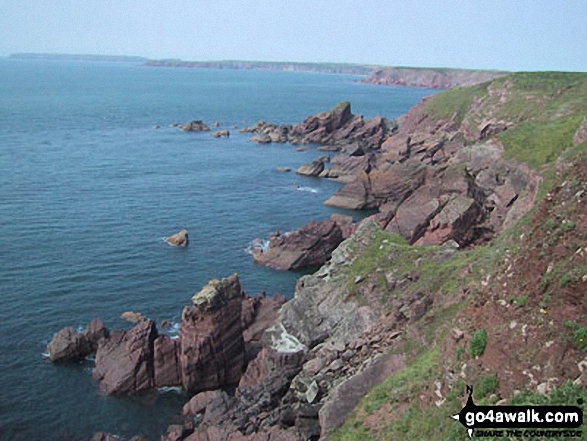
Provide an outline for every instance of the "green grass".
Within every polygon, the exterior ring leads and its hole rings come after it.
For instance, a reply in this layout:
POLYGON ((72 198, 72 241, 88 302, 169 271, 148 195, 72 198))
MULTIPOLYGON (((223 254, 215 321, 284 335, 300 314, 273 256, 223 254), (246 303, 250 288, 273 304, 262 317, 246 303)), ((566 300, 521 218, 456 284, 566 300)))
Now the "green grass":
POLYGON ((502 133, 501 138, 505 148, 504 156, 506 159, 513 158, 519 161, 524 162, 536 169, 545 164, 550 163, 557 159, 564 150, 573 147, 573 137, 584 117, 583 113, 579 115, 574 115, 552 121, 527 121, 513 128, 502 133))
POLYGON ((483 84, 466 87, 459 87, 445 91, 437 95, 427 104, 426 111, 438 119, 454 118, 457 122, 461 123, 475 99, 485 95, 487 92, 487 85, 490 83, 481 83, 483 84))
POLYGON ((470 343, 470 352, 473 357, 477 357, 483 355, 486 347, 488 338, 487 331, 483 329, 483 330, 478 331, 474 334, 472 339, 470 343))
POLYGON ((499 387, 499 382, 496 375, 489 375, 484 377, 474 386, 473 391, 473 395, 476 400, 480 400, 489 396, 497 391, 499 387))

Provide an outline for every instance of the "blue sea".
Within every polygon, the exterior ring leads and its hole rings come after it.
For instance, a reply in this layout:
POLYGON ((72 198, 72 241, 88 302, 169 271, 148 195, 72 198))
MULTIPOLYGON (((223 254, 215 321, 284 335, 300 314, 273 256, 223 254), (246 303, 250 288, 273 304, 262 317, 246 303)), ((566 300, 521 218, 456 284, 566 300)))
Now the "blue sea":
POLYGON ((123 398, 103 397, 91 377, 92 361, 67 366, 51 364, 43 355, 53 334, 66 325, 82 329, 93 317, 101 317, 111 329, 131 327, 118 316, 124 311, 137 311, 159 322, 169 320, 178 326, 182 308, 209 279, 239 274, 246 292, 255 295, 262 291, 293 296, 297 274, 272 270, 255 265, 246 250, 253 238, 267 238, 272 231, 296 229, 312 220, 325 220, 334 212, 350 214, 322 205, 341 185, 335 182, 275 171, 280 166, 294 169, 324 153, 312 146, 300 153, 290 145, 258 145, 236 130, 263 119, 279 123, 297 123, 312 114, 327 110, 341 101, 352 101, 353 113, 397 118, 434 90, 372 86, 359 83, 355 76, 253 71, 177 69, 146 67, 141 64, 0 59, 0 330, 0 440, 84 440, 101 430, 127 437, 140 433, 155 441, 178 416, 187 397, 176 389, 123 398), (232 131, 229 139, 214 139, 210 133, 185 133, 170 125, 200 119, 232 131), (172 248, 163 239, 183 228, 190 230, 190 247, 172 248))

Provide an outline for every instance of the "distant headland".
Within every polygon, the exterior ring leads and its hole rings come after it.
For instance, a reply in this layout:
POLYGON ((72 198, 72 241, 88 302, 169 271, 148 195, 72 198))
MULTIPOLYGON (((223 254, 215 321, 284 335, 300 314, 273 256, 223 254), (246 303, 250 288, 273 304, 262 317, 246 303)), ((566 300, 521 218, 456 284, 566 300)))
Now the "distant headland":
POLYGON ((147 66, 154 67, 163 67, 207 69, 262 70, 273 71, 355 75, 364 77, 361 81, 368 84, 440 89, 479 84, 508 74, 508 72, 500 71, 442 68, 406 67, 343 63, 281 62, 230 60, 208 61, 185 61, 178 59, 165 59, 157 60, 136 56, 121 56, 77 54, 14 53, 7 58, 16 59, 38 59, 62 61, 123 62, 142 63, 147 66))

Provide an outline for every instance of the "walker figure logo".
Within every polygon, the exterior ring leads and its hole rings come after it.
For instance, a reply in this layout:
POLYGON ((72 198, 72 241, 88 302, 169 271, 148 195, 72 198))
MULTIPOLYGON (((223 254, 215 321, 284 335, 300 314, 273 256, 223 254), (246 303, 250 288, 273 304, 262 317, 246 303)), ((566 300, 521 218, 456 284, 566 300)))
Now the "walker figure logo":
POLYGON ((569 429, 578 429, 583 423, 583 410, 576 406, 477 406, 472 400, 473 387, 467 386, 468 400, 464 408, 458 414, 451 416, 454 420, 459 421, 467 430, 469 437, 472 438, 474 432, 476 436, 507 437, 528 437, 532 438, 549 437, 569 438, 582 436, 582 431, 569 429), (527 430, 529 429, 548 429, 546 430, 527 430), (553 429, 566 429, 564 430, 551 430, 553 429))

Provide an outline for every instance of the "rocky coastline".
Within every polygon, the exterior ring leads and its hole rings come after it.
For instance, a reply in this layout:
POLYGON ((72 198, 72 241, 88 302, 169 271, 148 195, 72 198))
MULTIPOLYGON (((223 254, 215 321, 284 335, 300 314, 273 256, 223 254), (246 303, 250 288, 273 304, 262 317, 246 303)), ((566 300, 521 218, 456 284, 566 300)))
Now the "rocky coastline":
MULTIPOLYGON (((465 384, 481 382, 491 371, 502 381, 492 390, 494 402, 511 398, 518 389, 549 392, 568 378, 587 386, 587 363, 580 347, 567 344, 564 354, 557 350, 521 355, 516 362, 506 361, 496 345, 512 340, 525 347, 531 334, 546 348, 553 346, 538 335, 548 329, 549 342, 563 338, 564 327, 536 319, 547 308, 526 289, 518 266, 530 272, 529 261, 539 259, 542 274, 559 273, 536 255, 536 243, 552 240, 555 234, 537 237, 524 230, 504 245, 486 246, 524 220, 553 209, 551 198, 541 202, 539 191, 545 175, 519 158, 508 154, 507 135, 525 123, 520 115, 503 110, 518 97, 514 92, 520 77, 489 79, 478 96, 472 98, 465 107, 439 113, 429 97, 395 122, 379 117, 369 120, 352 113, 350 103, 344 103, 295 125, 280 125, 262 121, 241 131, 252 135, 251 141, 262 143, 318 144, 334 155, 304 167, 301 174, 339 180, 346 184, 324 203, 351 210, 372 210, 376 213, 357 223, 339 214, 326 221, 313 222, 293 232, 273 234, 267 247, 253 252, 256 263, 284 270, 320 268, 298 280, 293 300, 244 294, 237 275, 209 282, 183 310, 179 339, 160 334, 154 322, 143 317, 130 331, 110 331, 96 318, 82 334, 69 327, 58 332, 47 349, 52 362, 71 362, 96 353, 95 378, 105 394, 122 395, 167 386, 180 386, 193 396, 183 409, 183 424, 171 425, 162 441, 261 440, 315 440, 332 438, 350 418, 368 433, 378 433, 380 423, 368 420, 389 417, 395 410, 391 405, 351 414, 372 389, 390 387, 389 379, 416 365, 418 370, 409 371, 419 389, 395 389, 386 399, 402 411, 416 405, 432 413, 458 402, 465 384), (489 331, 488 357, 469 352, 481 326, 489 331), (419 364, 429 360, 444 376, 435 377, 419 364), (516 292, 527 293, 525 301, 537 305, 531 311, 515 305, 523 301, 516 292), (494 360, 507 364, 507 376, 502 376, 494 360), (531 211, 540 203, 537 215, 531 211)), ((576 225, 586 226, 587 212, 565 208, 564 218, 575 226, 556 232, 558 268, 567 263, 572 266, 587 264, 585 234, 570 239, 576 225)), ((557 162, 555 194, 562 194, 571 172, 579 186, 587 172, 584 158, 557 162)), ((560 302, 549 307, 551 316, 562 319, 572 304, 584 311, 575 299, 586 276, 566 281, 560 302)), ((573 148, 584 148, 586 109, 571 134, 573 148)), ((565 198, 582 198, 582 189, 573 187, 565 198)), ((539 289, 546 297, 553 285, 553 281, 539 289)), ((101 433, 93 440, 116 439, 101 433)))

